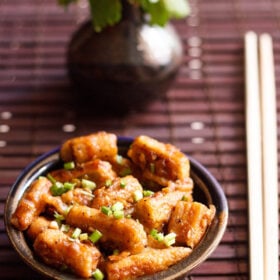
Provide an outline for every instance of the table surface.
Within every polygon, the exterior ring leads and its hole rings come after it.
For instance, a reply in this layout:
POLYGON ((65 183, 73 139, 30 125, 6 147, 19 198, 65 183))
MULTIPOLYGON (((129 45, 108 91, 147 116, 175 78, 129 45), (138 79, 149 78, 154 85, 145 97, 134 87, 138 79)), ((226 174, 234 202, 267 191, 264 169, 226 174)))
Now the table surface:
MULTIPOLYGON (((230 212, 228 226, 221 243, 208 259, 185 278, 198 280, 207 279, 249 279, 247 176, 244 89, 244 33, 252 29, 258 33, 269 32, 273 36, 275 56, 277 88, 279 89, 280 65, 280 0, 190 0, 192 11, 190 16, 184 20, 176 21, 175 25, 183 41, 185 54, 184 61, 176 81, 163 100, 153 102, 142 112, 132 112, 129 116, 119 117, 94 117, 82 112, 71 96, 71 87, 67 74, 65 55, 70 36, 77 26, 87 18, 87 1, 83 1, 66 11, 57 5, 55 0, 0 0, 0 243, 0 278, 7 279, 27 278, 34 279, 41 277, 25 265, 12 248, 7 237, 3 220, 5 200, 12 185, 24 167, 39 155, 59 145, 66 139, 96 131, 104 130, 125 136, 149 135, 163 141, 170 142, 197 159, 213 173, 221 184, 228 199, 230 212)), ((279 97, 276 103, 279 111, 280 101, 279 97)))

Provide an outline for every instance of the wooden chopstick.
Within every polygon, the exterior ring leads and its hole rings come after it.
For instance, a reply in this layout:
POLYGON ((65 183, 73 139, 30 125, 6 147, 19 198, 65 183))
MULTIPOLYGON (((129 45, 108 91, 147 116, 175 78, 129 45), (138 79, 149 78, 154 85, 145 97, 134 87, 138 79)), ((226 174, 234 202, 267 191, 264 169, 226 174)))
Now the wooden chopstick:
POLYGON ((249 220, 250 272, 250 278, 254 280, 257 279, 263 280, 278 279, 278 175, 277 152, 277 128, 276 105, 276 94, 272 40, 270 35, 266 34, 261 35, 258 42, 258 36, 253 32, 249 32, 245 34, 245 71, 246 93, 246 116, 248 181, 249 220))
POLYGON ((258 51, 258 39, 256 34, 252 32, 245 33, 245 82, 246 96, 245 100, 246 106, 246 129, 247 161, 248 189, 249 223, 249 240, 250 262, 250 279, 255 280, 263 280, 264 275, 263 250, 263 223, 262 218, 263 214, 262 207, 262 164, 261 131, 260 106, 260 93, 259 74, 258 51))
POLYGON ((278 272, 278 241, 279 237, 278 228, 278 181, 277 136, 277 124, 275 75, 272 37, 268 34, 262 34, 259 39, 260 63, 260 72, 261 84, 260 88, 261 98, 261 112, 262 134, 263 172, 263 225, 264 229, 263 233, 264 243, 264 279, 279 279, 278 272))

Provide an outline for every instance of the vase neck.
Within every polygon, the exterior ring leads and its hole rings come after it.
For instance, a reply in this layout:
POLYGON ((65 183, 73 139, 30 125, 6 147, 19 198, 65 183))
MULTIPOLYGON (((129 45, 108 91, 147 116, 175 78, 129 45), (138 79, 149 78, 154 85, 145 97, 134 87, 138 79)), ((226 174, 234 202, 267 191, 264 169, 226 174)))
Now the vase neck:
POLYGON ((132 21, 136 23, 140 23, 142 20, 142 12, 140 8, 141 7, 135 6, 137 5, 130 4, 128 0, 123 0, 121 1, 122 5, 122 18, 123 20, 127 20, 132 21))

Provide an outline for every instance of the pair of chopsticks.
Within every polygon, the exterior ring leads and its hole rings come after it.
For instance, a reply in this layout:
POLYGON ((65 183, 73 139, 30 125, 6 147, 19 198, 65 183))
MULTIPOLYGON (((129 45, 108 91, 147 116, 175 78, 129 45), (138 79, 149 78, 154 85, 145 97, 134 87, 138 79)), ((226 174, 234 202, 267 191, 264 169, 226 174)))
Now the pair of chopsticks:
POLYGON ((263 34, 259 36, 255 33, 251 31, 245 34, 245 76, 246 88, 246 133, 248 177, 249 224, 250 268, 250 279, 257 280, 275 280, 279 278, 278 273, 278 240, 279 236, 278 229, 278 174, 277 151, 277 129, 276 96, 275 76, 272 37, 268 34, 263 34))

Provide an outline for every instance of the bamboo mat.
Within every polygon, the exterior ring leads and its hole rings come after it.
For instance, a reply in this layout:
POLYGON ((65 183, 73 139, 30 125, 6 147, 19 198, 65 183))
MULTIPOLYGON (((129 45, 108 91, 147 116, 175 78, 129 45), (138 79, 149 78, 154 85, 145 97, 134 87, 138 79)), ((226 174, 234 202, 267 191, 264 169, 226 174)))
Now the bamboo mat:
MULTIPOLYGON (((220 245, 208 259, 185 278, 198 280, 207 279, 249 279, 247 194, 244 96, 243 35, 248 30, 272 33, 274 42, 277 88, 279 92, 280 62, 280 0, 189 0, 193 13, 185 20, 176 21, 175 25, 183 41, 185 53, 184 62, 176 81, 165 99, 150 104, 144 112, 133 112, 128 117, 116 118, 106 118, 90 117, 79 104, 73 102, 65 65, 65 54, 70 35, 87 16, 86 1, 82 0, 78 6, 72 7, 66 12, 56 5, 56 0, 0 0, 0 263, 1 279, 23 279, 39 279, 40 275, 34 272, 22 262, 11 247, 5 232, 3 217, 5 200, 11 186, 24 167, 39 155, 55 147, 68 138, 99 130, 106 130, 124 136, 149 135, 163 141, 171 142, 201 162, 214 174, 221 184, 228 198, 230 211, 228 228, 220 245)), ((279 110, 280 101, 278 97, 277 104, 279 110)))

